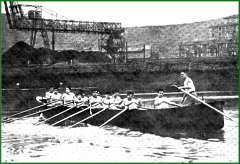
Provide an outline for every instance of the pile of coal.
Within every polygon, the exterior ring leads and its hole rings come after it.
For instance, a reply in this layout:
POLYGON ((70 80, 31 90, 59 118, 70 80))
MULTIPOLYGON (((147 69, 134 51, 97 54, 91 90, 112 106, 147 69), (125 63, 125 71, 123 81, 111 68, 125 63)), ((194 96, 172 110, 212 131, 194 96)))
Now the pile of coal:
POLYGON ((67 50, 61 51, 59 52, 54 50, 43 48, 38 48, 40 49, 34 48, 25 42, 19 41, 21 42, 18 42, 7 51, 3 54, 2 59, 3 67, 11 67, 9 68, 16 67, 25 67, 31 65, 42 65, 44 64, 51 65, 64 62, 70 63, 74 60, 79 62, 77 63, 110 63, 112 59, 108 57, 105 53, 97 51, 83 51, 79 52, 75 50, 67 50))

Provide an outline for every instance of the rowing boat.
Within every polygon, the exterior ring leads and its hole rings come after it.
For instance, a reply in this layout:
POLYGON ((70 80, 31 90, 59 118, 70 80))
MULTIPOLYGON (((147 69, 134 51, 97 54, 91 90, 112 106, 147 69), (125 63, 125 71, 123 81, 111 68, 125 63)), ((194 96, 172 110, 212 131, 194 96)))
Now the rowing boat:
MULTIPOLYGON (((185 129, 208 130, 218 130, 224 128, 224 119, 223 115, 222 115, 203 104, 198 104, 190 106, 162 109, 138 109, 128 110, 117 117, 107 124, 110 125, 135 130, 139 130, 143 132, 148 132, 153 133, 162 129, 185 129)), ((107 109, 100 114, 85 121, 84 123, 93 125, 98 126, 100 125, 120 112, 122 110, 115 110, 107 109)), ((87 110, 80 113, 58 124, 61 126, 65 126, 72 125, 102 110, 102 108, 97 108, 95 109, 87 110)), ((46 122, 51 124, 68 117, 73 114, 85 109, 88 106, 83 106, 79 107, 76 107, 46 122)), ((42 113, 45 119, 50 118, 65 110, 70 107, 61 106, 53 110, 49 110, 42 113)), ((213 101, 208 103, 223 113, 224 101, 213 101)))

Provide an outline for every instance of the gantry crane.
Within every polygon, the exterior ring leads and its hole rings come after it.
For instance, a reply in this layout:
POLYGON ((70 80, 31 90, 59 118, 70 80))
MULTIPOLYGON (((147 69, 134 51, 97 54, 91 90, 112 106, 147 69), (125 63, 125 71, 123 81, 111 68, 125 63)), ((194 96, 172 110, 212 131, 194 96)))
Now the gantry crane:
POLYGON ((55 33, 87 33, 100 34, 98 41, 98 46, 100 50, 104 49, 110 54, 117 53, 115 52, 120 51, 124 48, 125 44, 123 34, 125 29, 121 27, 121 23, 101 22, 76 21, 72 20, 50 19, 44 19, 42 16, 42 6, 32 5, 26 5, 11 1, 8 2, 4 1, 5 8, 8 22, 10 29, 14 29, 22 31, 31 31, 30 41, 30 45, 34 47, 36 39, 37 32, 41 32, 41 34, 45 48, 50 48, 50 43, 49 41, 48 32, 52 32, 52 39, 51 43, 53 51, 55 48, 55 33), (27 7, 32 8, 25 15, 23 8, 27 7))

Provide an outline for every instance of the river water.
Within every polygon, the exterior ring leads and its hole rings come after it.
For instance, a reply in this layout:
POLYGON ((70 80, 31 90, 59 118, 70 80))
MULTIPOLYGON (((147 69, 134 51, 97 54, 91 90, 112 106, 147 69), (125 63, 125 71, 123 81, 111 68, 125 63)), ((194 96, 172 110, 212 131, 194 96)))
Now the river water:
MULTIPOLYGON (((38 116, 27 118, 21 120, 17 120, 11 123, 2 123, 2 162, 238 162, 238 144, 238 125, 225 118, 225 125, 222 130, 215 132, 201 133, 192 131, 190 132, 174 131, 168 132, 164 135, 148 134, 112 126, 107 126, 103 128, 99 128, 94 126, 72 128, 66 127, 56 127, 45 124, 37 126, 33 124, 39 122, 39 117, 38 116)), ((3 92, 3 116, 9 115, 13 109, 9 109, 10 106, 17 103, 11 103, 8 99, 10 95, 3 92)), ((224 108, 224 113, 238 122, 238 106, 224 108)))

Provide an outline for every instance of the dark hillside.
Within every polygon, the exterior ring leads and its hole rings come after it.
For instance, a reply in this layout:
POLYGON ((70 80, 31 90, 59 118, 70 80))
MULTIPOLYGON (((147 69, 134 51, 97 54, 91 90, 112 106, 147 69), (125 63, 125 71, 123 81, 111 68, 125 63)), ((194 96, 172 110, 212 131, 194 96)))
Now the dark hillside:
POLYGON ((151 26, 135 27, 131 27, 127 28, 127 32, 126 36, 129 43, 129 45, 134 45, 141 44, 152 45, 154 48, 156 52, 158 52, 161 57, 174 57, 178 56, 178 46, 180 43, 187 42, 191 41, 189 42, 200 40, 207 40, 211 39, 211 37, 209 29, 210 26, 218 24, 224 21, 223 19, 215 19, 217 20, 212 20, 208 21, 192 23, 188 24, 168 25, 164 26, 151 26))

